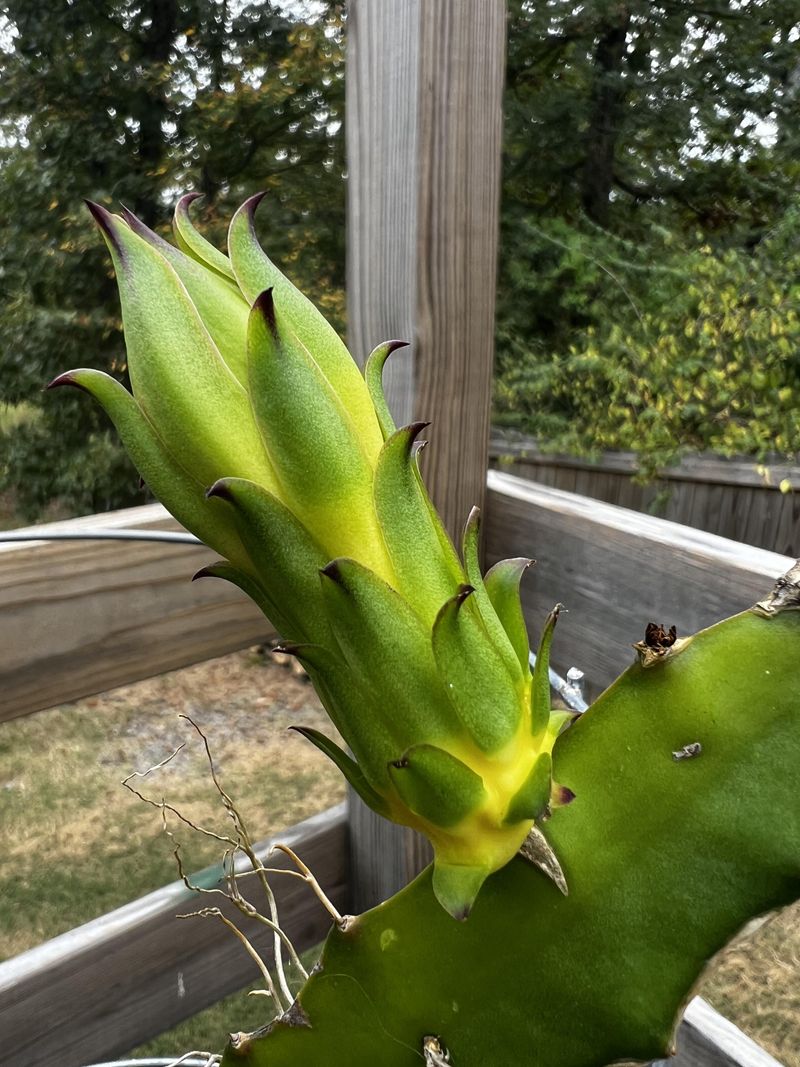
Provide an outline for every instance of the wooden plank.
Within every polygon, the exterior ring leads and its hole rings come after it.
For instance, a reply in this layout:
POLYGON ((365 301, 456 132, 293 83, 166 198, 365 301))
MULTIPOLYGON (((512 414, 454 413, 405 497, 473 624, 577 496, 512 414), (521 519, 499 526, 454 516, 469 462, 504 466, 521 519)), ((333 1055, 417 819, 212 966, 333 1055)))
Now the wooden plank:
POLYGON ((744 489, 737 492, 735 495, 733 524, 729 536, 737 540, 744 540, 744 532, 749 521, 749 517, 753 502, 753 494, 751 490, 744 489))
POLYGON ((505 0, 443 0, 433 5, 411 0, 351 0, 348 16, 347 147, 348 151, 348 311, 350 348, 361 362, 375 344, 395 335, 412 342, 411 352, 392 357, 387 368, 388 397, 397 421, 430 420, 430 444, 424 460, 426 482, 451 534, 459 535, 470 506, 483 502, 488 445, 499 211, 505 33, 505 0))
POLYGON ((609 684, 632 660, 631 644, 640 639, 649 620, 677 625, 679 633, 690 633, 753 604, 791 564, 793 559, 664 520, 542 486, 505 474, 490 470, 487 512, 487 563, 509 556, 535 556, 539 563, 523 587, 523 602, 532 632, 536 634, 548 610, 560 600, 570 611, 560 620, 553 651, 555 666, 562 672, 574 664, 584 670, 593 692, 609 684))
MULTIPOLYGON (((0 721, 96 693, 257 643, 273 635, 271 625, 238 589, 220 580, 189 581, 193 573, 216 557, 206 548, 172 543, 61 541, 0 545, 0 647, 4 648, 0 678, 0 721)), ((159 504, 30 528, 32 532, 79 532, 94 528, 181 529, 159 504)))
MULTIPOLYGON (((790 554, 796 543, 798 554, 800 554, 800 527, 796 526, 795 501, 797 494, 792 493, 782 498, 781 503, 769 528, 775 550, 790 554)), ((759 544, 765 532, 763 528, 759 532, 759 544)))
MULTIPOLYGON (((387 369, 387 396, 397 422, 431 421, 430 444, 422 459, 425 481, 450 533, 458 538, 471 505, 482 505, 485 490, 493 352, 496 259, 498 238, 505 36, 505 0, 351 0, 348 11, 347 103, 348 192, 348 312, 350 349, 361 362, 375 344, 395 336, 411 342, 410 351, 392 356, 387 369)), ((353 857, 360 908, 396 892, 430 857, 424 841, 385 826, 353 798, 353 857)))
MULTIPOLYGON (((667 498, 659 513, 674 521, 771 550, 793 554, 800 553, 800 508, 797 491, 781 495, 779 485, 785 477, 795 486, 800 487, 800 466, 781 463, 769 464, 767 476, 760 472, 756 460, 729 460, 705 454, 684 458, 678 465, 661 470, 659 476, 660 490, 666 490, 667 498)), ((493 436, 489 454, 496 461, 502 456, 507 471, 534 481, 646 512, 657 493, 653 486, 641 487, 632 482, 639 465, 633 453, 604 452, 596 460, 539 452, 535 439, 507 434, 493 436), (612 479, 619 479, 621 486, 616 487, 612 479)))
POLYGON ((432 860, 432 851, 426 839, 414 831, 387 821, 368 809, 353 791, 348 790, 351 865, 350 870, 354 911, 359 913, 387 899, 404 886, 432 860))
MULTIPOLYGON (((721 523, 725 495, 730 495, 730 490, 726 487, 715 484, 708 484, 703 486, 702 501, 702 514, 701 521, 697 523, 690 523, 708 532, 723 535, 724 528, 721 523)), ((694 505, 698 504, 697 498, 694 505)))
POLYGON ((703 999, 695 996, 688 1006, 677 1034, 676 1055, 668 1060, 657 1061, 651 1067, 781 1067, 780 1063, 716 1011, 703 999))
MULTIPOLYGON (((175 916, 219 899, 199 898, 178 881, 0 965, 0 1022, 4 1067, 74 1067, 123 1053, 244 986, 260 982, 256 966, 233 935, 216 919, 177 920, 175 916)), ((276 839, 291 845, 311 868, 340 911, 348 909, 346 816, 344 803, 306 820, 258 847, 262 859, 276 839)), ((321 942, 330 925, 329 917, 308 887, 297 879, 275 875, 271 881, 277 897, 282 926, 300 951, 321 942)), ((271 959, 271 935, 262 925, 240 922, 240 914, 226 907, 226 911, 247 934, 266 959, 271 959)), ((213 868, 203 873, 203 884, 215 885, 222 871, 213 868)), ((219 1034, 219 1045, 225 1044, 226 1034, 219 1034)), ((287 866, 281 859, 274 866, 287 866)))
POLYGON ((783 509, 783 498, 776 493, 767 494, 757 490, 750 489, 744 491, 748 494, 750 505, 745 526, 736 535, 748 543, 758 544, 765 531, 777 531, 779 524, 780 514, 783 509))
MULTIPOLYGON (((678 464, 660 469, 658 477, 676 481, 689 480, 741 486, 745 485, 777 491, 781 480, 786 477, 796 485, 800 485, 800 466, 779 460, 762 465, 754 458, 727 458, 706 454, 683 457, 678 464), (769 472, 768 480, 758 470, 765 465, 769 472)), ((496 431, 491 435, 490 452, 492 456, 513 457, 525 464, 635 474, 639 468, 637 454, 630 452, 603 452, 596 460, 564 454, 541 452, 536 439, 520 434, 496 431)))
MULTIPOLYGON (((415 43, 420 14, 418 4, 388 0, 351 0, 348 6, 345 127, 348 162, 347 300, 349 349, 362 365, 373 346, 387 339, 415 340, 418 187, 413 179, 418 153, 417 91, 419 56, 415 43)), ((392 356, 384 369, 383 379, 387 400, 399 426, 413 421, 415 392, 413 348, 392 356)))

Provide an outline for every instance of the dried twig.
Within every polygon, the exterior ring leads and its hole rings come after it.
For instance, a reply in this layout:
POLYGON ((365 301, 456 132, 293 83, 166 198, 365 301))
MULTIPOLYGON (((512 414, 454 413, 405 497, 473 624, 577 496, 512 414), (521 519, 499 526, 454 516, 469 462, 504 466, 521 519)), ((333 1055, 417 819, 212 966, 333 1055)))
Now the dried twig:
POLYGON ((207 907, 192 912, 178 914, 176 918, 217 917, 234 934, 257 965, 262 975, 266 988, 265 992, 272 997, 281 1014, 291 1006, 291 1000, 284 1006, 268 968, 257 951, 243 932, 217 907, 207 907))
MULTIPOLYGON (((177 809, 163 798, 159 801, 155 801, 138 790, 130 784, 133 778, 143 778, 167 765, 185 747, 185 743, 181 743, 167 758, 143 771, 134 771, 120 783, 141 801, 161 811, 164 824, 166 830, 166 818, 165 814, 168 810, 181 822, 198 833, 234 847, 238 847, 238 842, 226 836, 217 834, 216 832, 192 822, 177 809)), ((174 840, 171 832, 167 829, 168 836, 174 840)))
POLYGON ((202 1067, 217 1067, 221 1062, 222 1057, 218 1054, 205 1051, 193 1050, 182 1055, 167 1065, 167 1067, 179 1067, 192 1057, 207 1057, 206 1062, 202 1067))
MULTIPOLYGON (((232 799, 223 788, 218 776, 207 737, 194 720, 189 715, 181 715, 195 730, 203 741, 213 783, 236 830, 239 849, 247 856, 252 868, 256 872, 267 900, 271 918, 267 920, 253 908, 253 916, 263 920, 273 930, 273 947, 276 971, 280 987, 289 1004, 293 1002, 293 997, 286 977, 282 952, 282 941, 288 944, 293 961, 305 977, 307 976, 293 947, 280 929, 275 898, 262 864, 256 854, 249 832, 232 799)), ((232 900, 242 899, 236 884, 235 866, 231 866, 230 884, 232 900)))
MULTIPOLYGON (((284 967, 283 948, 287 950, 291 961, 304 981, 308 975, 290 938, 280 927, 276 900, 269 882, 270 869, 266 868, 257 854, 247 827, 231 796, 224 789, 219 778, 207 737, 195 721, 189 715, 181 715, 193 728, 202 740, 213 784, 234 827, 235 837, 219 833, 192 821, 164 798, 155 801, 130 784, 134 778, 144 778, 168 765, 186 745, 182 743, 165 759, 143 771, 135 771, 124 780, 123 785, 138 798, 161 812, 163 830, 173 843, 173 853, 180 877, 187 889, 197 893, 216 894, 228 900, 246 917, 262 924, 272 931, 277 987, 266 965, 250 941, 219 908, 209 907, 182 916, 217 916, 234 933, 257 964, 265 980, 266 989, 253 992, 271 996, 278 1009, 285 1011, 294 1001, 284 967), (202 887, 194 884, 184 868, 180 845, 166 820, 168 811, 192 830, 226 845, 222 862, 223 878, 227 889, 202 887), (264 892, 270 913, 269 917, 263 915, 240 891, 237 879, 247 875, 256 875, 264 892), (246 858, 252 870, 244 872, 237 871, 236 857, 241 853, 246 858)), ((330 911, 332 907, 308 868, 289 850, 303 873, 276 868, 276 872, 297 876, 309 884, 330 911)))
POLYGON ((310 887, 338 926, 345 926, 345 920, 328 897, 309 868, 289 846, 277 842, 270 850, 269 856, 276 851, 280 851, 289 857, 297 866, 301 877, 310 887))
MULTIPOLYGON (((285 945, 289 951, 293 962, 295 961, 304 980, 308 975, 303 966, 290 939, 277 923, 260 914, 255 907, 240 894, 233 881, 233 892, 226 892, 222 889, 202 887, 193 883, 185 871, 180 854, 180 845, 176 844, 173 854, 175 858, 181 880, 188 889, 199 894, 219 895, 234 905, 245 917, 255 920, 268 927, 285 945)), ((286 1001, 286 1008, 293 1003, 294 998, 285 980, 279 984, 286 1001)), ((223 865, 224 869, 228 856, 232 865, 235 861, 235 850, 226 850, 223 865)), ((276 1003, 283 1009, 280 999, 276 999, 276 1003)), ((265 970, 266 966, 262 960, 261 970, 265 970)), ((172 837, 171 831, 167 830, 168 836, 172 837)), ((272 996, 272 991, 263 991, 272 996)), ((195 915, 202 914, 195 911, 195 915)))

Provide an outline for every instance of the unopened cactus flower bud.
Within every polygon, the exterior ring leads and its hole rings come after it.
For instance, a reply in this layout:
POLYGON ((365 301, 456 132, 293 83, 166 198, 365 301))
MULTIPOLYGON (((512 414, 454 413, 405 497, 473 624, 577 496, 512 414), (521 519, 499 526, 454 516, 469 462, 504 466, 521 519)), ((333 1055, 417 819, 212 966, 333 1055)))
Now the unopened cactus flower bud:
POLYGON ((484 880, 514 857, 535 821, 572 794, 552 784, 550 753, 565 717, 550 710, 548 649, 557 612, 548 619, 533 676, 518 591, 528 560, 504 560, 482 576, 478 559, 478 513, 467 521, 461 555, 455 551, 427 494, 418 468, 418 438, 425 424, 395 428, 383 395, 380 372, 396 341, 375 349, 363 375, 330 325, 263 253, 252 220, 260 196, 247 201, 230 222, 228 257, 205 241, 190 222, 190 195, 178 202, 174 223, 177 248, 160 238, 128 211, 117 217, 98 205, 89 205, 110 250, 119 286, 132 392, 104 373, 87 369, 69 371, 50 384, 73 384, 94 395, 110 416, 145 482, 175 517, 225 558, 200 573, 232 580, 257 602, 307 669, 329 714, 352 755, 315 730, 299 730, 337 764, 362 799, 381 815, 424 832, 435 848, 434 891, 450 914, 465 918, 484 880))

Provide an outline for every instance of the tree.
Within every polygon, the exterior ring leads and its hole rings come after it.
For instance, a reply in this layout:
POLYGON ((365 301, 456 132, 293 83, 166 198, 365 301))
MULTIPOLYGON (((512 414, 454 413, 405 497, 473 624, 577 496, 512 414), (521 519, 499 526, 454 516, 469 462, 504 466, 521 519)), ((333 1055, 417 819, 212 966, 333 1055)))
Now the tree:
POLYGON ((22 0, 4 0, 0 7, 0 348, 3 400, 23 413, 13 431, 3 435, 2 475, 5 488, 13 487, 20 515, 32 519, 54 504, 63 513, 93 512, 143 501, 141 489, 108 424, 86 406, 41 394, 42 385, 67 365, 92 365, 125 377, 125 359, 113 282, 103 246, 80 200, 86 195, 109 206, 125 203, 150 226, 166 228, 172 202, 188 188, 204 192, 201 219, 218 240, 229 208, 260 187, 270 190, 267 246, 342 325, 344 205, 342 147, 337 131, 343 104, 340 4, 331 4, 316 22, 298 21, 271 3, 237 5, 225 0, 92 0, 88 3, 60 0, 45 7, 22 0))
POLYGON ((796 4, 782 0, 717 0, 702 4, 665 0, 655 3, 607 0, 583 6, 564 0, 539 5, 517 0, 512 5, 506 108, 506 159, 498 324, 498 414, 559 448, 633 447, 644 452, 648 469, 688 448, 715 447, 762 452, 770 443, 789 453, 800 447, 800 439, 774 422, 783 403, 772 403, 770 390, 789 390, 794 405, 800 402, 800 379, 791 348, 796 336, 790 319, 782 318, 776 332, 788 331, 782 354, 750 324, 744 346, 726 329, 706 323, 723 363, 746 375, 760 358, 772 365, 758 397, 746 388, 743 408, 731 416, 725 397, 736 389, 718 377, 719 394, 694 415, 705 425, 684 422, 692 408, 676 385, 691 359, 685 334, 700 316, 714 276, 730 300, 738 296, 744 309, 769 291, 788 316, 793 295, 785 264, 796 260, 789 235, 797 217, 795 200, 800 161, 796 116, 800 71, 797 55, 800 26, 796 4), (661 376, 659 402, 671 408, 657 436, 630 432, 647 408, 648 375, 664 354, 660 333, 677 339, 661 376), (627 387, 615 393, 614 420, 599 431, 596 411, 607 414, 610 383, 624 379, 627 387), (721 418, 751 427, 748 433, 721 432, 721 418), (580 355, 593 352, 590 374, 580 355))
POLYGON ((785 207, 798 178, 798 131, 795 119, 800 85, 800 64, 797 53, 800 22, 793 0, 714 0, 706 5, 677 0, 597 0, 589 6, 563 0, 542 4, 513 0, 509 42, 507 114, 507 192, 514 202, 540 209, 542 205, 573 216, 581 208, 592 222, 615 229, 635 221, 633 209, 646 205, 671 208, 679 217, 708 231, 758 226, 785 207))
POLYGON ((800 205, 796 206, 754 250, 732 248, 716 251, 708 244, 690 250, 668 231, 654 232, 643 247, 606 234, 600 246, 596 233, 554 223, 546 230, 527 229, 531 242, 550 242, 553 251, 545 271, 519 275, 518 286, 555 292, 564 284, 560 305, 566 308, 568 292, 580 303, 581 326, 574 315, 572 338, 563 348, 546 350, 538 360, 526 359, 525 342, 511 330, 500 337, 508 358, 497 384, 496 409, 498 420, 535 433, 553 450, 586 455, 608 448, 637 452, 641 472, 649 478, 688 451, 711 451, 722 455, 791 456, 800 448, 800 428, 796 418, 800 394, 800 205))

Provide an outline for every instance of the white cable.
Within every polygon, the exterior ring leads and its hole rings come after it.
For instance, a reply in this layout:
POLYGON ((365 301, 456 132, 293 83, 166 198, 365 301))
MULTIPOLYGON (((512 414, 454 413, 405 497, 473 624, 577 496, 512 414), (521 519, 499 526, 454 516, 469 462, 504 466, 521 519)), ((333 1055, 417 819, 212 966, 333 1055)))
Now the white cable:
POLYGON ((99 529, 71 532, 51 531, 32 532, 4 531, 0 532, 0 542, 50 541, 61 540, 89 540, 150 541, 178 543, 192 545, 203 545, 201 541, 190 533, 173 531, 119 529, 109 530, 98 528, 99 529))

